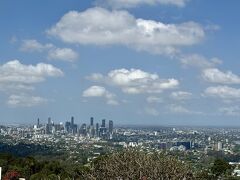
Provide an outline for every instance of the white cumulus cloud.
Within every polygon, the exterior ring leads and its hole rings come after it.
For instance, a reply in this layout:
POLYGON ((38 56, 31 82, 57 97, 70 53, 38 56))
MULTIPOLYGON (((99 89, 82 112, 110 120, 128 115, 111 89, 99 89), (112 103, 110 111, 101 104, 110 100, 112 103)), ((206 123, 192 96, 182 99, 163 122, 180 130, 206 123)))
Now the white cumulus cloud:
POLYGON ((23 40, 21 45, 20 47, 20 51, 29 52, 47 52, 48 55, 47 56, 48 59, 65 61, 70 62, 72 62, 76 60, 79 56, 77 52, 70 48, 59 48, 52 44, 51 43, 43 44, 34 39, 27 39, 23 40))
POLYGON ((118 102, 114 99, 116 98, 115 94, 112 93, 105 89, 107 88, 100 86, 92 86, 90 87, 83 92, 82 96, 85 97, 101 97, 106 99, 107 103, 107 104, 112 105, 118 105, 118 102))
POLYGON ((49 43, 47 44, 42 44, 36 40, 34 39, 25 39, 27 40, 23 40, 21 45, 20 50, 26 52, 32 52, 36 51, 41 52, 45 50, 48 50, 54 47, 55 46, 49 43))
POLYGON ((179 101, 183 100, 186 100, 191 98, 192 97, 192 93, 188 92, 180 91, 176 91, 178 92, 172 92, 171 94, 171 98, 175 99, 176 100, 181 100, 179 101))
POLYGON ((10 95, 7 101, 7 105, 9 105, 11 107, 31 107, 46 103, 48 100, 44 98, 37 96, 32 96, 21 94, 22 95, 17 95, 13 94, 15 95, 10 95))
POLYGON ((173 78, 169 79, 162 79, 156 74, 149 73, 141 70, 139 69, 118 69, 110 71, 106 76, 105 76, 101 74, 94 74, 91 76, 87 77, 87 78, 96 82, 104 83, 106 84, 115 86, 121 88, 121 89, 124 93, 131 94, 152 93, 160 93, 165 90, 178 88, 179 82, 179 81, 173 78))
POLYGON ((30 90, 34 89, 33 84, 45 81, 47 77, 58 77, 63 76, 63 72, 59 69, 50 64, 40 63, 36 65, 27 65, 23 64, 18 60, 12 60, 0 65, 0 90, 6 90, 4 91, 13 90, 30 90))
POLYGON ((76 60, 78 57, 78 53, 73 50, 69 48, 57 48, 50 50, 48 53, 48 58, 50 59, 59 60, 72 62, 76 60))
POLYGON ((216 68, 209 68, 211 69, 207 69, 203 70, 202 75, 203 79, 207 81, 212 83, 227 84, 240 84, 240 78, 239 76, 232 73, 231 71, 223 72, 216 68))
POLYGON ((184 7, 189 0, 96 0, 95 4, 101 6, 115 8, 119 9, 120 8, 133 8, 142 5, 159 5, 157 4, 164 5, 171 5, 179 7, 184 7))
POLYGON ((173 54, 178 51, 178 48, 182 46, 189 46, 200 42, 204 38, 205 34, 204 29, 198 23, 192 22, 187 22, 180 24, 164 24, 164 23, 152 20, 137 19, 126 11, 119 11, 115 10, 111 11, 102 8, 96 7, 82 12, 72 11, 69 12, 64 15, 57 24, 47 31, 48 34, 59 38, 64 42, 80 44, 101 45, 122 45, 139 50, 162 54, 173 54))
POLYGON ((240 97, 240 89, 233 88, 228 86, 212 86, 214 87, 209 87, 205 90, 204 95, 207 96, 219 98, 226 100, 238 100, 240 97))
POLYGON ((202 69, 214 67, 215 66, 222 63, 222 61, 220 59, 216 58, 207 59, 207 58, 201 55, 197 54, 191 54, 187 55, 183 55, 183 56, 179 58, 181 63, 183 67, 193 67, 202 69))
POLYGON ((189 114, 189 115, 191 114, 200 115, 204 113, 197 111, 193 111, 181 105, 173 104, 169 106, 168 109, 169 109, 171 113, 178 114, 189 114))

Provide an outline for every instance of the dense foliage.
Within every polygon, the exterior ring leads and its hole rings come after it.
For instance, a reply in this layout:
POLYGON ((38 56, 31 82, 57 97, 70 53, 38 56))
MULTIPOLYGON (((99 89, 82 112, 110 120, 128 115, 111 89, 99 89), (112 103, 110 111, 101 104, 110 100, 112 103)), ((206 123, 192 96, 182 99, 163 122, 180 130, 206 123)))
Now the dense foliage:
POLYGON ((113 179, 117 178, 122 179, 137 179, 145 177, 149 179, 185 179, 192 179, 193 175, 189 168, 179 161, 172 157, 166 157, 162 154, 149 154, 135 150, 130 150, 117 153, 117 152, 110 155, 103 156, 95 160, 89 167, 81 166, 69 166, 65 164, 54 161, 49 162, 47 161, 37 161, 33 158, 29 157, 23 158, 17 158, 13 156, 4 154, 0 154, 0 164, 3 168, 4 177, 8 177, 8 179, 15 179, 10 177, 24 177, 31 180, 40 179, 93 179, 113 179))
POLYGON ((174 158, 170 156, 164 156, 164 154, 154 153, 150 153, 143 152, 136 150, 128 150, 101 157, 93 162, 91 166, 88 178, 91 179, 97 179, 101 180, 110 179, 142 179, 146 178, 150 180, 178 180, 183 179, 187 180, 193 179, 193 174, 188 166, 174 158))
POLYGON ((0 142, 0 152, 3 153, 9 153, 19 157, 33 156, 36 155, 52 155, 57 156, 55 155, 59 155, 62 153, 56 153, 55 149, 53 148, 51 148, 45 145, 33 144, 18 143, 13 145, 11 143, 11 145, 9 144, 0 142))
POLYGON ((69 172, 68 170, 70 167, 64 165, 57 161, 38 161, 35 159, 31 157, 22 158, 20 157, 18 158, 14 156, 7 154, 0 154, 0 165, 3 169, 3 178, 10 179, 16 179, 14 178, 9 178, 11 175, 11 177, 15 177, 17 173, 17 177, 24 177, 27 179, 49 179, 46 177, 51 176, 56 175, 60 177, 64 177, 64 179, 71 179, 71 178, 74 173, 70 168, 69 172), (46 178, 39 178, 41 177, 45 177, 46 178))
POLYGON ((149 153, 134 149, 116 152, 108 155, 101 156, 86 166, 69 164, 61 161, 41 161, 31 157, 17 157, 7 154, 0 154, 0 166, 3 167, 3 180, 14 180, 23 177, 32 180, 52 180, 62 179, 66 180, 70 179, 81 180, 104 180, 108 179, 129 180, 140 180, 138 179, 146 180, 198 180, 216 180, 223 179, 225 180, 238 179, 231 176, 233 168, 225 161, 221 159, 215 159, 214 163, 207 169, 203 171, 193 171, 191 167, 185 162, 183 162, 172 156, 159 153, 149 153))

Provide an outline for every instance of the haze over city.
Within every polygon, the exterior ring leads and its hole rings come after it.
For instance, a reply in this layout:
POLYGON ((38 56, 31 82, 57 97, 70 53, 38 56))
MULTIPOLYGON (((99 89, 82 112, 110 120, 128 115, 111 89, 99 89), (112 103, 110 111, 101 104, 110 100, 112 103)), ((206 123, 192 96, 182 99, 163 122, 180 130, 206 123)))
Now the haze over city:
POLYGON ((23 1, 0 1, 0 53, 0 104, 1 124, 28 124, 36 123, 38 117, 44 123, 50 117, 56 122, 65 122, 73 115, 77 124, 87 122, 92 115, 98 122, 104 118, 114 120, 114 124, 150 125, 227 126, 239 126, 240 108, 240 65, 239 38, 240 26, 238 22, 240 14, 239 8, 240 1, 236 0, 228 1, 210 0, 154 0, 150 1, 96 0, 69 0, 33 1, 27 0, 23 1))

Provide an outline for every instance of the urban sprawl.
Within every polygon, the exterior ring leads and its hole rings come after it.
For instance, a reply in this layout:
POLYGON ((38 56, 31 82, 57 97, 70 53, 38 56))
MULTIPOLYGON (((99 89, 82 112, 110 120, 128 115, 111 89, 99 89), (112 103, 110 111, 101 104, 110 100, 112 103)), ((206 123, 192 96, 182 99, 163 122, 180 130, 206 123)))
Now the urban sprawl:
MULTIPOLYGON (((206 168, 212 158, 223 158, 227 159, 229 163, 237 165, 240 160, 240 131, 238 128, 202 127, 159 127, 155 126, 151 127, 135 126, 114 126, 114 121, 103 119, 96 123, 93 117, 90 118, 89 123, 84 123, 80 125, 76 124, 72 116, 70 120, 64 123, 54 123, 49 117, 44 125, 38 118, 35 125, 23 126, 24 125, 14 126, 8 126, 4 125, 0 126, 0 151, 10 151, 9 146, 17 147, 21 153, 26 152, 26 154, 37 145, 36 150, 42 152, 33 152, 41 157, 50 157, 49 154, 53 154, 52 157, 57 156, 58 159, 62 159, 67 162, 72 163, 86 164, 101 155, 128 148, 137 148, 143 151, 151 152, 158 151, 177 156, 181 160, 192 164, 193 168, 202 169, 206 168), (25 148, 21 152, 21 147, 25 148)), ((237 166, 233 173, 240 173, 237 166)))

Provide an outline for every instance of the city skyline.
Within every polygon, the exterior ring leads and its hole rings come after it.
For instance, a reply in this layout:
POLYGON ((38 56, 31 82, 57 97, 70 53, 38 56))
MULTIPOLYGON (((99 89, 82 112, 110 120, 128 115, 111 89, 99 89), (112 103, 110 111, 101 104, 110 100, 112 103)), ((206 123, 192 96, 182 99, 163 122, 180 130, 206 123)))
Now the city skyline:
POLYGON ((0 104, 1 124, 29 124, 39 117, 42 122, 51 116, 59 122, 65 122, 73 114, 79 123, 87 121, 91 115, 99 120, 104 119, 114 119, 114 124, 125 125, 147 125, 172 126, 176 125, 201 126, 240 126, 240 64, 238 60, 240 56, 238 48, 240 44, 238 34, 240 26, 237 22, 240 13, 238 9, 240 2, 236 0, 230 2, 213 0, 210 2, 206 0, 155 0, 151 1, 92 0, 88 1, 70 0, 59 0, 35 2, 28 0, 24 2, 14 1, 0 1, 1 40, 0 45, 0 104))

